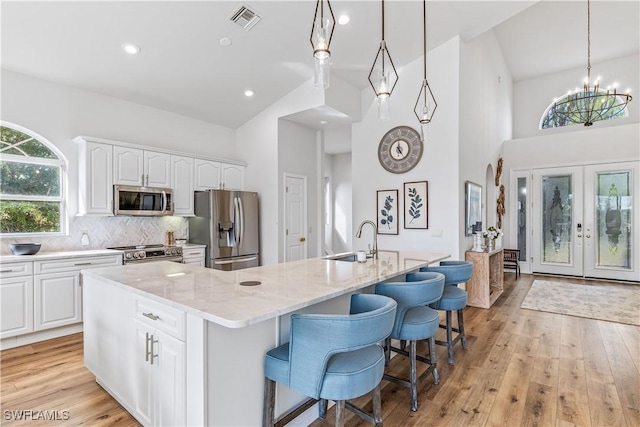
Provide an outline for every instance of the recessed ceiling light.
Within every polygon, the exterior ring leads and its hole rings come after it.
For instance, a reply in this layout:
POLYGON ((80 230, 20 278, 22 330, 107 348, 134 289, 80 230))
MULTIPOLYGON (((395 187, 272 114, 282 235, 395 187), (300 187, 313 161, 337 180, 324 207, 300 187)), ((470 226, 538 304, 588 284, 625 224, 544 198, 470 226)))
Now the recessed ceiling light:
POLYGON ((139 53, 140 53, 141 49, 140 46, 136 45, 137 44, 128 43, 123 46, 123 48, 128 54, 135 55, 139 53))
POLYGON ((224 37, 219 40, 219 44, 222 46, 230 46, 232 43, 231 39, 226 37, 224 37))
POLYGON ((245 89, 244 95, 247 97, 253 97, 255 93, 253 90, 249 89, 247 89, 246 91, 245 89))
POLYGON ((344 15, 340 15, 338 19, 338 24, 342 25, 346 25, 350 21, 350 17, 348 15, 342 14, 344 15))
POLYGON ((320 123, 321 125, 325 125, 329 122, 325 120, 321 120, 320 123))

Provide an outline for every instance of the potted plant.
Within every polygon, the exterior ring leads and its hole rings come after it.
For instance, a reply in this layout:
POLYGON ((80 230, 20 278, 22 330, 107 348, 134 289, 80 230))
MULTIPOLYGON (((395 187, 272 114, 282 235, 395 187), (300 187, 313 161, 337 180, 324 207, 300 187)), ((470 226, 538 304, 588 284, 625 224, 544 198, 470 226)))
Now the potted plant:
POLYGON ((490 249, 491 250, 495 248, 495 243, 496 239, 503 234, 501 230, 497 229, 493 226, 491 226, 487 228, 489 229, 482 231, 482 235, 485 239, 486 247, 490 249))

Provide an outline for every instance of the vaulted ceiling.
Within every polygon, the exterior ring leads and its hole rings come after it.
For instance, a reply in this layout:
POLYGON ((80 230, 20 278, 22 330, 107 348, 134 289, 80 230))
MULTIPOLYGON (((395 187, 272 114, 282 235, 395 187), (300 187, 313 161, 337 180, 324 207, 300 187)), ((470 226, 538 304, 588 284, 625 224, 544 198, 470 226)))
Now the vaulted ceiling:
MULTIPOLYGON (((1 64, 5 69, 154 107, 225 126, 236 128, 285 94, 312 77, 313 67, 309 36, 316 1, 237 1, 45 1, 41 2, 1 1, 1 64), (249 32, 229 18, 243 3, 262 18, 249 32), (124 53, 122 47, 127 42, 141 46, 141 53, 133 57, 124 53), (250 87, 256 95, 249 99, 242 94, 250 87), (231 45, 224 46, 219 41, 228 38, 231 45)), ((430 50, 459 34, 466 41, 493 28, 515 81, 584 65, 586 61, 586 2, 580 1, 428 1, 428 39, 430 50)), ((332 73, 361 89, 368 85, 367 77, 381 37, 381 3, 377 1, 353 1, 331 0, 335 15, 348 14, 352 20, 346 25, 336 27, 332 47, 332 73)), ((592 58, 594 62, 637 53, 639 49, 639 1, 593 1, 592 6, 592 58)), ((398 68, 422 55, 422 1, 386 1, 385 6, 385 38, 398 68)))

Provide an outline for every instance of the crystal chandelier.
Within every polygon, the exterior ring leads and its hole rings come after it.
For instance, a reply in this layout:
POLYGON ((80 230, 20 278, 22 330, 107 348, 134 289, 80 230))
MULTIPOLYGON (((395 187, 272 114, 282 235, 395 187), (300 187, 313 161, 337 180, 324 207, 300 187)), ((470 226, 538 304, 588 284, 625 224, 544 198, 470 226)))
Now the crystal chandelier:
POLYGON ((316 6, 311 32, 310 41, 313 48, 314 62, 314 86, 320 88, 325 89, 329 87, 330 59, 330 46, 335 25, 335 20, 332 8, 329 0, 318 0, 316 6))
POLYGON ((558 101, 554 102, 552 109, 553 114, 557 115, 569 123, 582 123, 586 126, 591 126, 593 122, 615 116, 625 109, 627 105, 632 99, 630 93, 618 93, 616 88, 611 89, 610 87, 603 89, 600 86, 599 77, 592 85, 591 78, 591 55, 590 32, 590 0, 587 0, 587 45, 588 49, 587 76, 584 82, 582 91, 577 89, 574 93, 569 92, 567 96, 558 101))
POLYGON ((389 99, 398 80, 398 75, 386 45, 384 34, 384 0, 382 0, 382 39, 371 69, 368 78, 369 82, 375 93, 378 103, 378 119, 389 119, 389 99))
POLYGON ((423 0, 423 28, 424 32, 423 49, 423 60, 424 72, 422 85, 414 107, 414 113, 422 126, 427 125, 431 122, 432 118, 437 107, 437 103, 427 80, 427 47, 426 14, 426 0, 423 0))

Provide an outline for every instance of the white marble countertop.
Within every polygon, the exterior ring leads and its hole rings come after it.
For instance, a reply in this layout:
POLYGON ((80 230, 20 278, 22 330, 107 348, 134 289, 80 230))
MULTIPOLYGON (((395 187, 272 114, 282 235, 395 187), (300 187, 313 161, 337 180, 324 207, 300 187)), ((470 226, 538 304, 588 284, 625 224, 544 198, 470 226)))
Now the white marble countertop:
POLYGON ((93 277, 229 328, 241 328, 346 294, 350 293, 449 257, 445 254, 424 252, 394 251, 380 251, 378 260, 368 259, 366 263, 348 262, 316 258, 231 271, 223 271, 165 261, 83 270, 82 275, 93 277), (239 284, 246 281, 260 281, 260 286, 243 286, 239 284))
POLYGON ((39 252, 33 255, 22 255, 2 254, 0 257, 0 263, 9 263, 22 262, 46 260, 62 259, 78 257, 89 257, 122 254, 122 251, 106 249, 102 249, 98 250, 71 251, 57 252, 39 252))

